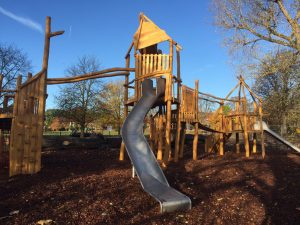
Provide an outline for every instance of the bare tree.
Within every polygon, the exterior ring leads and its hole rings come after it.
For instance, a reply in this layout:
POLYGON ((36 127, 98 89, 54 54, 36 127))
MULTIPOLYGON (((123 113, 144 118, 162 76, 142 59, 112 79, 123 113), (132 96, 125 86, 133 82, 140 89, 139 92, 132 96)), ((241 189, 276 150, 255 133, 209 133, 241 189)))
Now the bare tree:
POLYGON ((300 52, 300 28, 299 24, 300 12, 300 4, 299 0, 292 0, 288 1, 278 0, 214 0, 214 4, 213 4, 215 12, 217 25, 230 32, 227 41, 232 47, 238 47, 253 46, 263 41, 290 48, 297 52, 300 52))
MULTIPOLYGON (((98 80, 84 80, 86 81, 75 82, 77 83, 68 84, 61 88, 59 94, 55 96, 58 108, 62 111, 62 116, 67 118, 79 125, 80 129, 80 136, 84 138, 84 133, 88 125, 92 122, 97 119, 98 113, 97 101, 97 97, 102 87, 102 83, 98 80)), ((72 76, 94 72, 99 70, 100 65, 95 57, 82 56, 84 57, 79 58, 77 63, 71 66, 65 71, 72 76)))
MULTIPOLYGON (((0 42, 0 74, 3 75, 2 87, 3 89, 7 89, 14 88, 16 83, 16 79, 19 74, 24 74, 28 72, 31 68, 31 63, 28 59, 27 55, 15 46, 2 44, 0 42)), ((2 101, 2 93, 0 93, 0 104, 2 101)))

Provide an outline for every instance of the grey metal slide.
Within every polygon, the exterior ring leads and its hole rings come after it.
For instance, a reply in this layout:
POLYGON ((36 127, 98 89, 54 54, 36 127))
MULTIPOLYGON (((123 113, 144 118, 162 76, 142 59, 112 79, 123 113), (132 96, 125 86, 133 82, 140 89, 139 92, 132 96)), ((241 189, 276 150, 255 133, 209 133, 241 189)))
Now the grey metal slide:
POLYGON ((155 157, 143 134, 143 122, 146 115, 151 108, 164 93, 165 86, 164 79, 159 78, 157 81, 156 95, 153 89, 153 81, 147 78, 142 84, 142 92, 143 94, 141 98, 129 114, 124 123, 121 132, 124 143, 129 156, 134 167, 137 175, 144 190, 153 197, 160 203, 160 208, 161 212, 171 212, 177 210, 186 210, 191 208, 191 202, 190 198, 174 189, 170 186, 155 157))
MULTIPOLYGON (((276 133, 270 129, 264 121, 262 123, 263 130, 279 141, 296 151, 300 153, 300 149, 296 146, 286 140, 276 133)), ((260 124, 258 123, 256 123, 254 127, 256 130, 260 130, 260 124)))

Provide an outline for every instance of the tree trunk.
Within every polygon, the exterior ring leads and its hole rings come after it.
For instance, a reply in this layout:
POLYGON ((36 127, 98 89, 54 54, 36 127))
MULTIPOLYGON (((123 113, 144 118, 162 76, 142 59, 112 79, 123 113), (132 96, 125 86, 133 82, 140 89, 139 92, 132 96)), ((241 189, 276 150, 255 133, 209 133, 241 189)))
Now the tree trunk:
POLYGON ((281 136, 284 137, 286 136, 287 130, 287 126, 286 115, 284 114, 282 119, 281 132, 281 136))
POLYGON ((118 135, 120 135, 121 127, 121 121, 119 121, 118 124, 118 135))
POLYGON ((82 125, 80 127, 80 138, 84 138, 84 135, 85 127, 86 126, 82 125))

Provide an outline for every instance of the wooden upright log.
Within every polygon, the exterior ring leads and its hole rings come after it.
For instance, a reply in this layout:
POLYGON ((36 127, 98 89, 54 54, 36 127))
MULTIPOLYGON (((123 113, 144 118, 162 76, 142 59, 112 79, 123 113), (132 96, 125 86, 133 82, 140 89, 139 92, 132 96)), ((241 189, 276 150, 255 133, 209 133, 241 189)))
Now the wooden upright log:
POLYGON ((163 116, 161 113, 159 116, 158 123, 158 127, 159 133, 158 142, 157 159, 158 160, 162 160, 163 152, 163 129, 164 131, 163 126, 163 116))
POLYGON ((173 43, 171 40, 169 44, 170 49, 169 60, 169 74, 165 75, 167 76, 166 83, 166 98, 167 102, 166 119, 166 146, 163 158, 164 164, 165 167, 168 163, 171 153, 171 117, 172 93, 172 79, 173 59, 173 43))
MULTIPOLYGON (((219 153, 222 157, 224 154, 224 135, 225 134, 221 133, 219 135, 219 153)), ((220 123, 220 128, 222 132, 224 131, 223 116, 223 111, 224 101, 221 101, 220 109, 219 113, 220 113, 221 122, 220 123)))
MULTIPOLYGON (((257 133, 254 132, 253 135, 253 139, 252 152, 255 153, 257 152, 257 133)), ((257 113, 257 105, 255 101, 253 102, 254 112, 255 113, 257 113)), ((256 123, 257 119, 256 121, 256 117, 255 116, 253 123, 256 123)), ((254 98, 253 99, 254 101, 254 98)))
MULTIPOLYGON (((128 91, 129 75, 127 75, 126 77, 125 75, 124 90, 124 119, 126 119, 128 115, 128 103, 127 105, 128 97, 128 91)), ((119 158, 120 161, 122 161, 124 160, 125 146, 124 142, 122 141, 120 149, 119 158)), ((127 54, 126 57, 126 68, 129 68, 130 66, 130 54, 127 54)))
POLYGON ((180 150, 179 154, 179 158, 183 158, 184 147, 185 143, 186 129, 186 123, 184 123, 183 126, 182 130, 181 128, 182 133, 181 131, 181 136, 180 140, 181 138, 180 150))
POLYGON ((236 149, 236 153, 240 153, 240 148, 239 137, 239 133, 238 132, 234 135, 236 135, 236 145, 235 143, 236 149))
POLYGON ((264 133, 262 121, 262 115, 263 117, 262 108, 262 101, 260 98, 259 111, 259 115, 260 125, 261 141, 262 157, 263 158, 265 158, 265 152, 264 137, 264 133))
MULTIPOLYGON (((175 143, 175 147, 174 162, 178 162, 179 156, 180 147, 181 129, 181 123, 180 118, 179 118, 178 119, 177 124, 176 139, 175 143)), ((178 115, 178 117, 181 117, 180 116, 180 112, 178 115)))
POLYGON ((257 133, 253 133, 253 145, 252 148, 253 146, 252 151, 254 153, 258 152, 257 151, 257 133))
POLYGON ((171 100, 168 100, 167 102, 167 106, 166 123, 166 136, 165 149, 163 159, 165 167, 168 163, 171 151, 171 100))
POLYGON ((195 123, 194 128, 194 132, 193 147, 193 160, 197 160, 198 156, 197 158, 198 153, 197 155, 198 141, 198 131, 199 133, 198 128, 198 123, 195 123))
POLYGON ((196 123, 195 123, 194 128, 194 132, 193 149, 193 160, 197 160, 198 139, 198 122, 198 89, 199 91, 198 84, 199 86, 198 80, 195 81, 194 102, 194 112, 195 118, 194 118, 196 123))
POLYGON ((243 118, 244 126, 243 124, 244 134, 244 141, 245 151, 246 157, 249 157, 250 155, 250 151, 249 140, 248 131, 247 114, 247 100, 245 96, 243 99, 243 111, 244 115, 243 118))
POLYGON ((181 139, 180 141, 181 135, 181 96, 181 85, 180 62, 180 51, 177 47, 176 49, 176 53, 177 67, 177 98, 178 102, 177 107, 177 128, 176 135, 175 150, 174 161, 177 162, 179 158, 180 145, 181 139))
MULTIPOLYGON (((238 133, 240 129, 240 116, 236 116, 235 119, 234 129, 237 133, 235 134, 236 138, 236 145, 235 143, 236 149, 236 153, 240 153, 240 146, 239 137, 239 133, 238 133)), ((240 104, 240 102, 236 102, 235 105, 235 110, 236 114, 239 114, 240 108, 239 110, 240 104)))

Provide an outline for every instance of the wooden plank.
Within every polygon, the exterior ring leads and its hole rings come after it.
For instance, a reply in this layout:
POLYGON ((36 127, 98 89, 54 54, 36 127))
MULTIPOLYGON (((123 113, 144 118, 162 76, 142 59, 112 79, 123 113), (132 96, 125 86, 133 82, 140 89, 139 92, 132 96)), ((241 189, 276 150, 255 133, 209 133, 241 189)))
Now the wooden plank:
POLYGON ((143 56, 145 56, 145 73, 142 75, 147 74, 149 73, 149 66, 150 62, 148 61, 150 61, 149 54, 143 56))
POLYGON ((162 70, 162 54, 159 54, 158 57, 158 64, 157 69, 158 71, 162 70))
POLYGON ((158 56, 159 55, 155 54, 153 56, 153 72, 156 72, 157 70, 157 66, 158 56))

